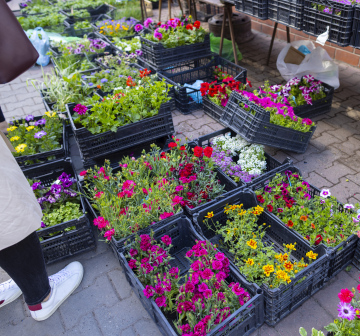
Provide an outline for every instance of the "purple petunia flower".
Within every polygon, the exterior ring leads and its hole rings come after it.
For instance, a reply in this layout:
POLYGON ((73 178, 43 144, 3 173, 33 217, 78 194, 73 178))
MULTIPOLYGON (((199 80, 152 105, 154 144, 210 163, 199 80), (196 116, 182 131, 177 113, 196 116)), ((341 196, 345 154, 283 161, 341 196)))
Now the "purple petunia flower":
POLYGON ((142 56, 143 53, 142 50, 135 50, 135 51, 138 56, 142 56))
MULTIPOLYGON (((88 109, 85 105, 79 104, 77 104, 74 108, 73 110, 79 114, 79 115, 83 115, 86 114, 86 113, 88 109)), ((89 84, 90 86, 90 83, 89 84)))
POLYGON ((46 132, 42 130, 34 134, 34 138, 38 139, 42 138, 42 137, 47 135, 47 132, 46 132))
POLYGON ((144 27, 140 24, 136 24, 138 25, 135 25, 134 30, 137 32, 141 32, 139 31, 143 30, 144 27))
POLYGON ((32 115, 27 115, 25 118, 25 120, 29 122, 30 121, 34 120, 34 116, 32 115))
POLYGON ((154 37, 158 39, 159 40, 160 40, 164 37, 163 36, 159 31, 155 31, 154 33, 154 37))
POLYGON ((46 228, 46 226, 42 221, 41 224, 41 228, 46 228))
POLYGON ((153 24, 153 19, 149 18, 144 21, 144 25, 147 29, 152 22, 153 24))
POLYGON ((34 191, 38 189, 41 184, 41 182, 35 182, 32 186, 32 190, 34 191))
POLYGON ((36 126, 45 125, 46 123, 46 119, 40 119, 33 124, 36 126))

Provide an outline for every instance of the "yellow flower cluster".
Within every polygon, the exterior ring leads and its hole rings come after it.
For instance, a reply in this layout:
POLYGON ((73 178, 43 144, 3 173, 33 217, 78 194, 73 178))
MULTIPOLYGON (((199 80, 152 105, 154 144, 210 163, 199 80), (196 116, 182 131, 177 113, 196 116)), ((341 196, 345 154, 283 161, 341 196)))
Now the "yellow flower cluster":
MULTIPOLYGON (((129 30, 129 27, 122 25, 121 27, 119 23, 115 25, 114 24, 110 25, 112 24, 105 25, 100 27, 100 32, 102 35, 105 31, 105 33, 109 33, 110 35, 117 32, 121 28, 126 31, 129 30)), ((111 20, 111 22, 114 22, 114 20, 111 20)))
POLYGON ((55 112, 48 111, 44 113, 46 114, 45 115, 51 118, 56 116, 58 114, 55 112))
POLYGON ((24 151, 27 146, 26 144, 21 144, 16 147, 15 148, 15 149, 17 153, 21 152, 25 152, 24 151))
POLYGON ((13 136, 15 137, 11 137, 10 140, 11 142, 19 140, 21 138, 18 136, 13 136))
POLYGON ((7 127, 7 132, 11 132, 17 129, 17 126, 12 126, 8 128, 7 127))

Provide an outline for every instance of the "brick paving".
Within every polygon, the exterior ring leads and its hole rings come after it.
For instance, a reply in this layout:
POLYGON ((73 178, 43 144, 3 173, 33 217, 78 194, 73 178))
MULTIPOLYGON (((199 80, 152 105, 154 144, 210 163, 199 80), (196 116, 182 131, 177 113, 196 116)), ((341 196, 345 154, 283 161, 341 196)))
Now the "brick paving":
MULTIPOLYGON (((85 271, 84 278, 78 289, 58 310, 52 317, 43 322, 36 322, 30 316, 22 297, 0 310, 0 335, 32 335, 41 336, 74 335, 118 335, 125 336, 142 335, 151 336, 160 335, 158 328, 149 316, 127 282, 123 271, 110 248, 99 238, 97 250, 48 266, 48 273, 53 274, 73 260, 78 260, 83 264, 85 271)), ((280 160, 290 157, 301 170, 304 177, 319 188, 328 187, 341 202, 360 202, 360 86, 357 85, 360 79, 360 69, 339 62, 341 87, 335 93, 331 113, 315 118, 317 129, 305 154, 299 154, 268 148, 268 152, 280 160)), ((273 328, 265 325, 250 336, 292 336, 298 335, 299 326, 305 327, 309 333, 312 327, 319 329, 331 322, 337 315, 338 293, 341 288, 357 287, 359 272, 354 266, 349 272, 343 271, 331 281, 320 291, 290 315, 273 328)), ((41 78, 42 74, 41 68, 36 66, 31 69, 9 84, 0 86, 0 103, 8 120, 28 114, 42 115, 45 111, 38 92, 26 81, 30 78, 41 78)), ((238 46, 243 55, 241 65, 248 69, 248 76, 255 88, 268 78, 271 84, 278 84, 284 82, 276 68, 276 56, 285 44, 281 41, 275 40, 274 49, 269 66, 265 66, 267 49, 270 42, 270 37, 261 33, 255 33, 256 37, 250 42, 238 46)), ((223 128, 199 109, 187 117, 177 111, 173 113, 175 129, 179 136, 193 138, 223 128)), ((7 280, 9 276, 0 269, 0 282, 7 280)), ((44 71, 52 71, 49 65, 44 71)), ((164 20, 167 13, 163 13, 164 20)))

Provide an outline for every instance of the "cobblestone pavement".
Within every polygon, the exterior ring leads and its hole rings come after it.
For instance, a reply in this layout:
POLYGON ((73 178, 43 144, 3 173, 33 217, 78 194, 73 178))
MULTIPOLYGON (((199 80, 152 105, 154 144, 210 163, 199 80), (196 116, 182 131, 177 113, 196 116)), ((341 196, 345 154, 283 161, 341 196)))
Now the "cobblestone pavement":
MULTIPOLYGON (((48 336, 69 335, 119 335, 123 336, 142 335, 151 336, 160 335, 156 324, 152 321, 131 289, 117 260, 105 243, 99 240, 97 249, 48 267, 49 274, 53 274, 73 260, 79 260, 84 265, 85 273, 82 283, 72 296, 64 303, 52 317, 43 322, 36 322, 30 316, 23 299, 19 299, 0 310, 0 335, 24 335, 48 336)), ((331 112, 317 118, 317 129, 305 154, 296 154, 268 148, 268 152, 281 160, 290 157, 301 170, 307 180, 320 188, 327 186, 340 201, 356 202, 360 201, 360 85, 360 69, 339 63, 341 87, 336 91, 331 112)), ((341 288, 351 288, 357 286, 359 273, 354 267, 349 272, 343 271, 313 297, 273 328, 263 326, 251 336, 298 336, 299 327, 304 326, 309 332, 313 326, 319 329, 331 322, 337 315, 338 293, 341 288)), ((39 93, 30 85, 25 82, 30 78, 42 78, 41 68, 34 67, 9 84, 0 86, 0 103, 8 120, 30 114, 40 115, 45 112, 39 93)), ((272 84, 284 82, 276 69, 276 58, 284 43, 276 40, 270 66, 265 66, 267 49, 270 42, 270 37, 256 32, 255 40, 239 46, 244 58, 241 65, 248 69, 248 76, 255 88, 268 78, 272 84)), ((223 128, 200 110, 186 116, 175 111, 173 116, 177 134, 193 138, 223 128)), ((0 270, 0 282, 8 279, 7 274, 0 270)), ((52 71, 49 65, 44 71, 52 71)))

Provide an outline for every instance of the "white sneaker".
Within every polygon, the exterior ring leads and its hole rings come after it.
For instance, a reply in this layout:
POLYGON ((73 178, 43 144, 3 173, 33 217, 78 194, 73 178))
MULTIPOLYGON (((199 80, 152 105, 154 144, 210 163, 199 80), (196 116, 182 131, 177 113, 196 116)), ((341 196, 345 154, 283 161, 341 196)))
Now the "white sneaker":
POLYGON ((0 308, 12 302, 18 298, 22 293, 20 289, 12 279, 0 284, 0 308))
POLYGON ((57 273, 49 277, 51 292, 49 299, 46 301, 34 306, 28 306, 32 316, 35 320, 40 321, 44 320, 50 317, 57 309, 74 291, 78 287, 82 280, 83 276, 83 266, 78 262, 76 261, 71 263, 63 269, 57 273))

